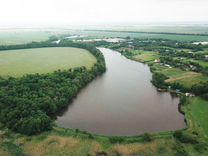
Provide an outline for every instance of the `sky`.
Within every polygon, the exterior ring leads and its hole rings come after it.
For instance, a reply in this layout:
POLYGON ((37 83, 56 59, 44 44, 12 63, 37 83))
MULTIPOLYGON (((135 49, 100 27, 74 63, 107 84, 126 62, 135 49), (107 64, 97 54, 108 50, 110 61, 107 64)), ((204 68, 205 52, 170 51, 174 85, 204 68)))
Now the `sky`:
POLYGON ((208 0, 0 0, 0 27, 7 26, 33 26, 47 26, 52 25, 56 26, 61 25, 70 25, 83 24, 87 25, 96 24, 119 23, 134 23, 169 22, 208 22, 208 0))

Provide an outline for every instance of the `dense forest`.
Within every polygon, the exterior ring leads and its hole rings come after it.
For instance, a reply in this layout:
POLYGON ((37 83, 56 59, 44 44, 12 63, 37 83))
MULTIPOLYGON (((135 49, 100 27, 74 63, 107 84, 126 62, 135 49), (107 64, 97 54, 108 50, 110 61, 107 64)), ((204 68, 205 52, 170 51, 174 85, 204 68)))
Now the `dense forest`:
POLYGON ((43 74, 34 74, 26 75, 22 77, 18 78, 12 78, 14 77, 6 78, 0 77, 0 122, 10 129, 17 132, 24 134, 30 135, 42 132, 51 129, 53 121, 52 116, 57 112, 68 105, 73 98, 75 97, 79 90, 97 76, 101 74, 105 71, 105 63, 104 58, 101 52, 92 45, 88 44, 83 44, 71 42, 64 40, 59 44, 55 44, 50 41, 40 42, 33 42, 28 44, 5 46, 0 46, 0 50, 21 49, 31 48, 52 47, 76 47, 85 49, 92 53, 97 59, 97 63, 89 70, 83 67, 61 71, 62 70, 54 71, 53 73, 43 74))

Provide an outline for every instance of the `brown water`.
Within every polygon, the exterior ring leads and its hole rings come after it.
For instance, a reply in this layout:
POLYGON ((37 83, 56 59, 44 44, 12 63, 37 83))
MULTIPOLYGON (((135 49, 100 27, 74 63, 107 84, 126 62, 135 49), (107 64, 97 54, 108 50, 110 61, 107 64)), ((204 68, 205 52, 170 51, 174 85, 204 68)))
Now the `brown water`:
POLYGON ((137 135, 146 132, 155 132, 180 129, 185 127, 184 119, 183 115, 179 113, 178 108, 179 99, 173 96, 169 93, 165 93, 157 92, 156 88, 150 82, 152 75, 148 66, 131 60, 127 59, 119 53, 110 49, 100 48, 101 51, 104 55, 106 62, 107 70, 104 74, 93 81, 87 86, 81 90, 76 99, 69 106, 57 119, 57 123, 60 127, 71 128, 77 128, 81 130, 85 130, 96 134, 109 135, 137 135))

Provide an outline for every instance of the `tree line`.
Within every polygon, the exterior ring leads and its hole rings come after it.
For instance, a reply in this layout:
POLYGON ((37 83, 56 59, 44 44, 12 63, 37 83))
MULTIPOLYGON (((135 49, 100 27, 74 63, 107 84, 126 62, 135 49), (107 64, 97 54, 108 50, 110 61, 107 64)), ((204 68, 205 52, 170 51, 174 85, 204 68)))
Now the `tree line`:
POLYGON ((0 77, 0 122, 13 131, 18 132, 24 134, 30 135, 42 132, 51 129, 53 121, 52 116, 63 108, 67 106, 74 97, 76 96, 80 89, 92 80, 97 76, 102 74, 106 70, 104 58, 101 52, 92 45, 88 44, 84 44, 69 42, 65 40, 58 45, 54 44, 48 41, 42 42, 35 42, 27 44, 6 46, 0 46, 1 51, 2 50, 19 49, 49 47, 53 47, 57 46, 62 47, 74 47, 83 48, 87 50, 93 54, 97 58, 97 62, 89 71, 85 67, 81 67, 67 70, 59 70, 52 73, 44 74, 31 74, 25 75, 19 78, 15 78, 11 77, 7 78, 0 77))

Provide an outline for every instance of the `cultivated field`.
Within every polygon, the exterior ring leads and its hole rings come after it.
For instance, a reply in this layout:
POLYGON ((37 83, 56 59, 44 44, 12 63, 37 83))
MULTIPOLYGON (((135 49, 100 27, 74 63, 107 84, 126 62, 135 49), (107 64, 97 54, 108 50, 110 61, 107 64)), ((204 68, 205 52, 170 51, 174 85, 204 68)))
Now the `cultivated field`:
POLYGON ((89 68, 96 62, 96 58, 90 53, 87 51, 83 49, 76 48, 72 48, 66 47, 68 48, 44 48, 26 49, 16 50, 0 51, 0 75, 6 77, 10 76, 17 77, 27 74, 42 73, 48 73, 60 69, 62 70, 71 68, 85 66, 89 68))

